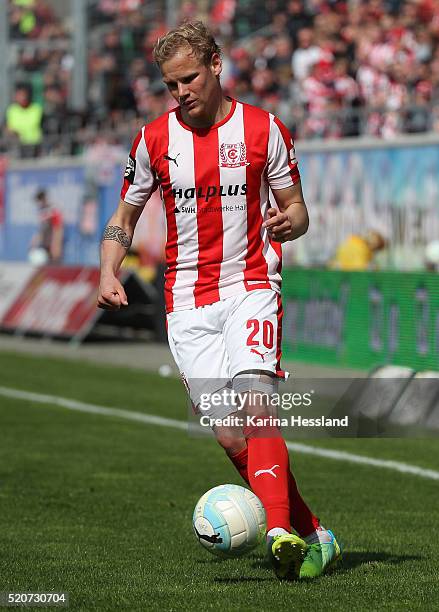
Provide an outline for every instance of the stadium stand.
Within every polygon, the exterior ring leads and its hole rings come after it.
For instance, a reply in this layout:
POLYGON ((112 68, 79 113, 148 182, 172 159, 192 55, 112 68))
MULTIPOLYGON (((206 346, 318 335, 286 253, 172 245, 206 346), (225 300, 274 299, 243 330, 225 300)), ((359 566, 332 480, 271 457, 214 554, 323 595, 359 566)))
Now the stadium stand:
MULTIPOLYGON (((370 1, 310 0, 215 0, 201 3, 181 2, 177 22, 196 17, 206 18, 222 43, 225 53, 223 84, 230 94, 278 114, 298 139, 338 138, 365 135, 388 139, 404 133, 439 132, 439 4, 433 0, 374 0, 370 1)), ((152 60, 152 49, 155 39, 166 30, 164 4, 156 0, 147 3, 140 0, 93 0, 88 2, 88 77, 88 107, 80 112, 73 112, 69 103, 73 62, 70 41, 73 24, 70 14, 54 11, 54 4, 43 0, 9 0, 10 34, 15 65, 15 83, 31 86, 33 103, 42 107, 43 139, 32 147, 7 126, 6 116, 2 125, 0 149, 18 157, 49 154, 76 154, 103 137, 110 143, 128 146, 137 126, 156 117, 172 104, 152 60)))

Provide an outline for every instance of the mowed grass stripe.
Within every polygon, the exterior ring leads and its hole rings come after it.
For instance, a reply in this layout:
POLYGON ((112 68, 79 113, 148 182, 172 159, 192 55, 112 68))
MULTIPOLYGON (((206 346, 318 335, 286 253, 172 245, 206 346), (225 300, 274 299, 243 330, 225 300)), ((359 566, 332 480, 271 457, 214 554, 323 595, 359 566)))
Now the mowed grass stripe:
MULTIPOLYGON (((66 409, 135 421, 150 425, 154 425, 183 430, 187 431, 189 425, 184 421, 162 417, 155 415, 86 403, 62 397, 31 392, 0 386, 0 395, 12 399, 22 400, 45 404, 52 404, 66 409)), ((378 459, 337 450, 325 449, 287 441, 288 449, 299 453, 312 455, 335 460, 387 469, 428 479, 439 480, 439 472, 434 470, 422 468, 418 466, 390 460, 378 459)), ((202 427, 198 427, 199 432, 206 432, 202 427)))

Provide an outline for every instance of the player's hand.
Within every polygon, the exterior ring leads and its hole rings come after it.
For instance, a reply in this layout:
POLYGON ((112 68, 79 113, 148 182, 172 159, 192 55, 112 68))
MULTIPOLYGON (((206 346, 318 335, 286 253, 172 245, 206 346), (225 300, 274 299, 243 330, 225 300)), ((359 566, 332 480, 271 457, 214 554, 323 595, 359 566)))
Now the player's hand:
POLYGON ((293 227, 290 219, 286 213, 274 208, 269 208, 267 212, 268 217, 267 218, 263 225, 267 230, 269 235, 273 240, 281 243, 290 240, 293 232, 293 227))
POLYGON ((123 287, 119 280, 115 276, 103 277, 101 276, 100 284, 98 292, 97 305, 100 308, 108 310, 119 310, 121 306, 127 306, 128 304, 127 296, 123 287))

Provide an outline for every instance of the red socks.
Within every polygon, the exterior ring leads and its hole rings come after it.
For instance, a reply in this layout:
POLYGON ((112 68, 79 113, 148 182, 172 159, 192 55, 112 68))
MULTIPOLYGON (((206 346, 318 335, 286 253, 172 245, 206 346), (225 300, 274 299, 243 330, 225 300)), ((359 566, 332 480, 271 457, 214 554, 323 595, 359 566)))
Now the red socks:
POLYGON ((288 490, 289 456, 285 443, 282 437, 261 438, 256 436, 247 439, 248 457, 247 471, 250 486, 254 492, 258 496, 265 508, 267 523, 267 532, 276 527, 284 528, 288 533, 290 529, 290 514, 288 490))
MULTIPOLYGON (((270 528, 267 524, 267 531, 273 527, 282 527, 290 532, 290 524, 301 537, 305 537, 314 531, 319 527, 319 520, 308 507, 301 496, 294 477, 288 466, 288 454, 283 438, 254 438, 247 441, 253 443, 259 440, 269 444, 257 445, 253 448, 257 453, 267 452, 269 447, 284 458, 286 453, 287 460, 289 507, 288 525, 285 527, 285 500, 282 495, 278 496, 269 485, 269 480, 273 486, 275 479, 277 483, 281 482, 269 475, 261 474, 253 478, 252 484, 249 479, 248 458, 248 446, 237 454, 229 457, 242 477, 252 488, 261 500, 268 514, 272 515, 271 508, 274 508, 274 520, 279 520, 283 523, 274 524, 270 519, 270 528), (276 449, 269 443, 274 440, 279 440, 283 441, 283 447, 276 442, 276 449), (264 489, 264 483, 268 488, 266 494, 259 489, 264 489), (267 509, 266 503, 271 504, 270 513, 267 509), (263 500, 268 494, 269 500, 263 500)), ((268 461, 268 468, 280 463, 276 453, 274 462, 268 461)), ((261 467, 249 472, 254 474, 257 470, 265 467, 261 463, 261 467)), ((274 473, 278 476, 279 468, 274 468, 274 473)))
POLYGON ((291 524, 298 534, 303 538, 314 532, 319 527, 320 523, 319 519, 311 511, 301 496, 299 491, 292 470, 289 473, 288 483, 290 504, 290 516, 291 524))

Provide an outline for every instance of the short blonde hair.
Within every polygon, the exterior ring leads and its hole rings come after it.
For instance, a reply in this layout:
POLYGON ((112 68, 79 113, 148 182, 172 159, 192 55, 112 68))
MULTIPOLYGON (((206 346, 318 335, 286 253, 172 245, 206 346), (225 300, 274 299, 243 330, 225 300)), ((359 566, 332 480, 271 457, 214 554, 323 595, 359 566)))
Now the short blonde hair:
POLYGON ((183 47, 191 47, 191 53, 205 65, 209 64, 214 53, 221 55, 221 50, 210 31, 203 22, 199 21, 194 22, 186 22, 169 32, 157 40, 153 50, 153 56, 155 61, 159 67, 166 61, 175 55, 176 52, 183 47))

